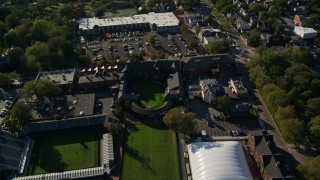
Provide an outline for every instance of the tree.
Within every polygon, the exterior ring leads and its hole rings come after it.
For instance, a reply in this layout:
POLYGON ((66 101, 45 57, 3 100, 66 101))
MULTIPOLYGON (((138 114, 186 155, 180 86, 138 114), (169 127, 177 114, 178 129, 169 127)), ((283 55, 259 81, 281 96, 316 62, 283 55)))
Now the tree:
POLYGON ((307 105, 306 110, 309 116, 311 117, 315 116, 320 115, 320 97, 316 97, 318 98, 312 98, 307 101, 307 105))
POLYGON ((61 7, 59 14, 60 12, 60 15, 64 16, 70 19, 72 18, 73 14, 73 10, 72 6, 68 5, 63 5, 62 9, 61 7))
POLYGON ((35 62, 35 63, 39 64, 41 70, 46 70, 50 68, 51 66, 50 67, 49 54, 50 56, 49 48, 46 43, 42 43, 38 42, 33 45, 28 47, 26 50, 26 57, 27 61, 31 62, 35 62))
POLYGON ((37 80, 29 81, 24 85, 23 89, 25 93, 24 95, 26 98, 30 98, 34 95, 39 99, 41 99, 45 97, 53 97, 58 95, 61 94, 62 90, 58 86, 53 84, 53 82, 47 79, 39 79, 37 80))
POLYGON ((156 35, 153 34, 148 37, 148 41, 153 47, 155 45, 155 41, 156 35))
POLYGON ((296 118, 296 111, 295 111, 293 106, 289 105, 291 106, 282 107, 278 107, 278 108, 274 116, 275 120, 280 121, 289 119, 293 119, 296 118))
POLYGON ((318 145, 316 146, 320 145, 320 116, 317 116, 313 118, 312 119, 308 124, 309 134, 310 139, 312 140, 313 144, 318 145))
POLYGON ((5 118, 6 125, 9 131, 13 133, 17 133, 18 132, 32 120, 33 118, 32 119, 31 107, 24 102, 22 101, 18 101, 12 108, 10 116, 5 118))
POLYGON ((286 120, 280 121, 280 126, 281 132, 285 140, 290 143, 299 144, 305 141, 305 135, 306 129, 304 124, 303 121, 296 119, 288 119, 286 120))
POLYGON ((320 173, 319 169, 320 165, 320 156, 316 156, 318 157, 310 157, 306 159, 304 163, 299 165, 297 168, 298 170, 303 176, 306 180, 315 180, 320 179, 320 173))
POLYGON ((31 33, 35 40, 42 41, 42 42, 46 42, 48 40, 49 36, 50 33, 54 25, 46 20, 40 19, 42 20, 36 20, 33 22, 33 26, 31 28, 31 33))
POLYGON ((10 80, 7 74, 0 73, 0 87, 5 87, 9 85, 10 84, 10 80))
POLYGON ((207 47, 207 51, 211 53, 222 53, 226 51, 226 47, 223 42, 219 41, 212 41, 208 43, 207 47))
POLYGON ((255 30, 250 31, 250 33, 247 39, 247 44, 250 46, 254 47, 258 47, 261 43, 260 33, 259 31, 255 29, 255 30))
POLYGON ((0 45, 1 43, 1 42, 3 39, 4 34, 8 31, 7 30, 5 23, 4 24, 1 20, 0 23, 0 45))
POLYGON ((172 130, 176 132, 177 133, 182 133, 186 135, 187 136, 191 137, 195 130, 194 128, 195 122, 194 123, 195 115, 195 114, 191 112, 184 112, 184 110, 180 108, 174 108, 167 112, 163 118, 164 123, 172 130))
POLYGON ((12 69, 18 69, 17 66, 19 66, 23 63, 24 55, 24 51, 19 47, 15 47, 11 49, 10 49, 8 53, 8 59, 7 59, 9 64, 12 69))
POLYGON ((19 19, 15 13, 12 13, 6 17, 5 20, 6 24, 8 28, 13 28, 19 24, 19 19))
POLYGON ((215 103, 217 107, 217 109, 219 109, 221 111, 227 110, 231 105, 232 103, 232 98, 229 96, 225 95, 223 96, 218 97, 215 99, 215 103))

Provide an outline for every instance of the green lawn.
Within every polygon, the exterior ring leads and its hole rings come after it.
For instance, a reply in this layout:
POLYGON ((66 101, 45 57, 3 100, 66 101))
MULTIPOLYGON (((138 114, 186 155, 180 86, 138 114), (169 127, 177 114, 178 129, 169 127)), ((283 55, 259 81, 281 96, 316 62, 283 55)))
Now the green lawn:
POLYGON ((140 95, 140 97, 141 103, 143 107, 147 107, 158 108, 162 106, 164 98, 163 100, 164 87, 159 84, 150 82, 142 82, 138 84, 136 89, 138 94, 140 95))
POLYGON ((28 175, 32 175, 64 171, 84 168, 97 167, 99 162, 98 161, 99 157, 98 150, 98 135, 93 132, 80 132, 70 131, 68 132, 52 134, 44 134, 40 136, 35 137, 35 144, 30 165, 28 172, 28 175))
POLYGON ((177 153, 177 148, 175 138, 173 132, 169 130, 163 125, 152 125, 152 127, 145 125, 128 125, 125 134, 127 141, 124 147, 124 156, 121 177, 122 180, 146 180, 150 179, 155 180, 179 180, 179 169, 177 153))

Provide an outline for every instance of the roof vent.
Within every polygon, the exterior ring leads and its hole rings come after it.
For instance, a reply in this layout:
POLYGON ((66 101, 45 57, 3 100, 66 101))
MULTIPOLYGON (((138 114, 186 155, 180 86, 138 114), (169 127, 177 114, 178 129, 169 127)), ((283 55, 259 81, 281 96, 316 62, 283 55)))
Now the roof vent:
POLYGON ((270 141, 267 141, 266 146, 268 147, 270 145, 270 141))

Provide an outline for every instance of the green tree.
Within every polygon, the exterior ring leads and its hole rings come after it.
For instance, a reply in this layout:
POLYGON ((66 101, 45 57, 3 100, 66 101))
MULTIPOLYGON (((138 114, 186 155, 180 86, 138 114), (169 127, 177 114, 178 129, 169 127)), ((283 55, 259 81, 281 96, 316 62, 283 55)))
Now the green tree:
POLYGON ((61 7, 59 14, 60 12, 60 15, 64 16, 70 19, 73 17, 73 10, 72 6, 68 5, 63 5, 62 9, 61 7))
POLYGON ((230 96, 226 95, 223 96, 220 96, 215 99, 215 103, 217 107, 217 109, 221 110, 219 111, 224 111, 228 109, 228 107, 229 109, 232 103, 232 98, 230 96))
POLYGON ((306 180, 316 180, 320 179, 320 173, 319 169, 320 165, 320 156, 316 156, 318 157, 310 157, 306 159, 304 163, 299 165, 297 168, 298 170, 303 176, 306 180))
POLYGON ((0 43, 1 45, 1 41, 5 39, 3 37, 4 35, 7 31, 6 24, 4 22, 0 21, 0 43))
POLYGON ((17 133, 18 132, 32 120, 33 118, 32 119, 31 107, 24 102, 22 101, 17 101, 19 102, 15 103, 12 109, 9 118, 8 115, 5 119, 6 125, 9 131, 13 133, 17 133))
POLYGON ((24 58, 24 51, 19 47, 15 47, 9 50, 7 59, 9 64, 12 70, 13 69, 19 69, 19 65, 20 67, 23 62, 24 58))
POLYGON ((313 117, 311 121, 308 124, 309 132, 309 136, 313 143, 318 146, 319 144, 320 146, 320 116, 315 116, 317 117, 313 117))
POLYGON ((19 23, 19 19, 17 15, 14 13, 12 13, 6 17, 5 20, 6 24, 8 28, 12 28, 16 27, 19 23))
POLYGON ((163 118, 164 123, 172 130, 178 133, 182 133, 190 137, 194 133, 195 129, 194 130, 195 121, 194 123, 195 115, 195 114, 191 112, 184 112, 184 110, 180 108, 174 108, 167 112, 163 118))
POLYGON ((0 87, 5 87, 9 85, 10 83, 10 79, 7 74, 1 73, 0 74, 0 87))
POLYGON ((281 121, 280 122, 280 127, 282 135, 287 142, 289 143, 300 144, 304 142, 305 141, 306 129, 305 125, 304 125, 303 121, 296 119, 289 119, 281 121))
POLYGON ((211 53, 222 53, 226 51, 226 47, 223 42, 219 41, 212 41, 208 43, 207 47, 207 51, 211 53))
POLYGON ((54 25, 46 20, 40 19, 42 20, 36 20, 33 22, 33 26, 31 28, 31 33, 34 39, 40 41, 45 42, 49 39, 49 35, 54 25))
POLYGON ((36 63, 37 65, 38 63, 41 70, 46 70, 50 68, 51 67, 50 64, 49 57, 50 55, 49 48, 46 43, 42 43, 38 42, 33 45, 27 48, 26 51, 26 57, 27 61, 36 63))
POLYGON ((250 46, 254 47, 258 47, 261 43, 260 32, 256 29, 252 30, 251 30, 247 39, 247 44, 250 46))
POLYGON ((62 93, 62 92, 61 88, 54 84, 53 83, 53 82, 47 79, 39 79, 37 80, 29 81, 24 85, 23 89, 25 93, 24 95, 26 98, 30 98, 34 95, 39 99, 40 99, 57 96, 58 95, 62 93))
POLYGON ((148 37, 148 41, 153 47, 155 44, 156 35, 153 34, 148 37))
POLYGON ((309 116, 311 117, 315 116, 320 115, 320 97, 316 97, 318 98, 312 98, 307 101, 307 105, 306 110, 309 116))
POLYGON ((297 118, 296 115, 296 111, 294 110, 294 106, 290 105, 289 106, 283 107, 278 107, 276 112, 274 116, 274 117, 276 121, 280 121, 289 119, 293 119, 297 118))

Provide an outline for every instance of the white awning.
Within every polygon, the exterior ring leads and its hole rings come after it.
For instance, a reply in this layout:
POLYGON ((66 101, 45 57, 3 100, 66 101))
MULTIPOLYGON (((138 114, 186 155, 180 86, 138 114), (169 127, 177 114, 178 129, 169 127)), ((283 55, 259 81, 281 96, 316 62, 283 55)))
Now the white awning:
POLYGON ((239 142, 233 141, 227 141, 223 142, 198 142, 192 143, 188 145, 188 153, 189 153, 192 176, 192 180, 201 180, 205 179, 216 180, 251 180, 252 178, 251 174, 248 167, 242 148, 239 142))

